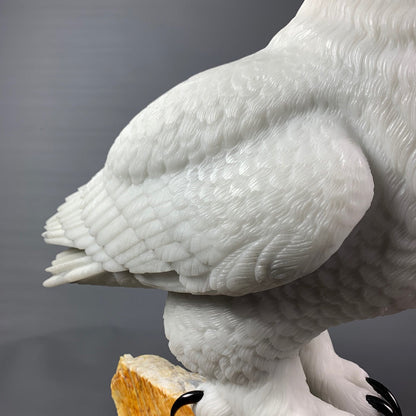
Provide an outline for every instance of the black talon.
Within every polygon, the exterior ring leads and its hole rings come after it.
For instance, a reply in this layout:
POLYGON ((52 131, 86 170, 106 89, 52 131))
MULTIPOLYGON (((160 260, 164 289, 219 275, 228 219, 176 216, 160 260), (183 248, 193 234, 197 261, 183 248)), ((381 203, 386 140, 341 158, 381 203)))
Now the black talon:
POLYGON ((366 380, 373 388, 373 389, 385 399, 396 412, 398 416, 402 416, 402 413, 399 405, 397 400, 390 390, 385 387, 382 383, 378 382, 378 381, 368 377, 366 380))
POLYGON ((202 398, 204 394, 204 392, 200 390, 193 390, 195 391, 190 391, 183 394, 178 398, 177 398, 172 406, 170 414, 170 416, 174 416, 175 414, 182 406, 199 402, 202 398))
POLYGON ((366 398, 367 401, 372 407, 385 416, 399 416, 398 414, 387 402, 380 398, 375 396, 369 395, 367 395, 366 398))

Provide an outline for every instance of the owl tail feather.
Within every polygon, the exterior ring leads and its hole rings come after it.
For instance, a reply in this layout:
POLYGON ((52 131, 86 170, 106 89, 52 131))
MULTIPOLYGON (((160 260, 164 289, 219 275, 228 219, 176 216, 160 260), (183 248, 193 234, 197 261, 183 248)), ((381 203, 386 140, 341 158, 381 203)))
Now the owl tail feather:
POLYGON ((82 250, 72 248, 59 253, 56 257, 51 266, 46 269, 46 271, 51 273, 53 276, 43 282, 43 286, 48 287, 56 286, 67 283, 79 282, 79 281, 106 273, 101 264, 96 262, 82 250))
POLYGON ((68 283, 88 284, 92 285, 109 286, 134 287, 145 287, 140 280, 141 276, 131 274, 126 271, 118 272, 110 272, 105 270, 101 263, 95 261, 82 250, 71 248, 58 254, 50 267, 45 270, 53 275, 42 283, 44 287, 53 287, 68 283))

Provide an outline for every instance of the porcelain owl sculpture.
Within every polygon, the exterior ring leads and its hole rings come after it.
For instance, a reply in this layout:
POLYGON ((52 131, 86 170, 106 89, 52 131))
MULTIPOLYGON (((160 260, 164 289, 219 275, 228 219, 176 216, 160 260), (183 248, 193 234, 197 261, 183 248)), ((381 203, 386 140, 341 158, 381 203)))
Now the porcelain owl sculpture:
POLYGON ((335 355, 326 328, 345 322, 395 313, 416 306, 416 0, 306 0, 295 18, 263 50, 237 61, 198 74, 164 94, 137 115, 121 133, 110 150, 104 167, 85 185, 66 199, 46 225, 45 242, 70 247, 58 255, 48 270, 54 275, 43 283, 48 287, 70 282, 106 285, 159 288, 169 292, 163 320, 171 351, 188 369, 207 377, 200 389, 177 402, 174 410, 184 402, 201 400, 193 406, 196 416, 342 416, 400 415, 400 409, 389 392, 358 366, 335 355))

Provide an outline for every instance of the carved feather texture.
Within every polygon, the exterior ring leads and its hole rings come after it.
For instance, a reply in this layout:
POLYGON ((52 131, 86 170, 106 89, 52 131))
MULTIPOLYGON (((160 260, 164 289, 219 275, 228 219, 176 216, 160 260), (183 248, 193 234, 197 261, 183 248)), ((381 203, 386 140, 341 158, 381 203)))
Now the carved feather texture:
MULTIPOLYGON (((313 113, 306 119, 293 119, 288 123, 266 129, 254 140, 246 140, 230 149, 218 150, 218 154, 206 157, 198 164, 190 164, 179 172, 165 172, 159 177, 146 178, 140 185, 130 183, 129 179, 116 175, 108 164, 85 186, 69 197, 47 224, 45 237, 48 242, 65 245, 85 251, 84 266, 79 268, 81 280, 95 273, 127 271, 137 275, 176 272, 179 292, 239 295, 278 286, 315 270, 336 251, 370 205, 373 189, 372 178, 366 161, 359 148, 345 136, 345 132, 323 115, 313 113)), ((46 284, 60 283, 58 269, 50 269, 56 276, 46 284)), ((159 283, 155 274, 152 286, 164 289, 164 276, 159 283)), ((126 143, 117 140, 115 149, 126 143)), ((123 166, 126 159, 120 159, 123 166)))
POLYGON ((212 384, 206 385, 206 400, 197 405, 197 416, 222 416, 283 414, 374 416, 363 396, 361 381, 365 373, 337 360, 326 335, 316 338, 326 328, 344 322, 392 313, 416 306, 416 30, 416 3, 412 0, 307 0, 294 20, 273 38, 267 48, 237 61, 195 75, 158 98, 134 118, 114 142, 103 169, 65 201, 46 225, 45 242, 71 247, 58 255, 49 271, 54 275, 44 283, 46 287, 69 282, 158 288, 170 291, 164 317, 171 350, 188 368, 204 375, 212 384), (327 390, 319 394, 334 407, 313 398, 300 371, 299 350, 304 349, 302 367, 311 379, 318 379, 309 357, 324 361, 317 351, 332 353, 333 371, 344 371, 350 383, 333 396, 327 390), (302 384, 304 401, 292 397, 289 387, 302 384), (313 353, 306 348, 315 337, 313 353), (345 397, 357 397, 350 406, 345 397), (260 398, 251 396, 256 388, 260 398))

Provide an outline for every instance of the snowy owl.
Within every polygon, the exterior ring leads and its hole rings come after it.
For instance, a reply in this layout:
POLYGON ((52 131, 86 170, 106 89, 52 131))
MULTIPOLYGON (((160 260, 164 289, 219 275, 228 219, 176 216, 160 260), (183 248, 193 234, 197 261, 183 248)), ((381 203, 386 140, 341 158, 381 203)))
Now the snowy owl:
POLYGON ((164 320, 170 349, 187 368, 204 376, 207 381, 176 403, 193 402, 196 416, 348 416, 402 415, 393 395, 355 364, 336 356, 326 329, 344 322, 395 313, 416 306, 416 0, 306 0, 294 19, 260 51, 242 59, 197 74, 156 99, 126 126, 110 149, 105 165, 89 182, 70 195, 46 223, 45 242, 69 247, 58 255, 48 270, 53 275, 43 283, 47 287, 73 282, 104 285, 159 288, 168 291, 164 320))

